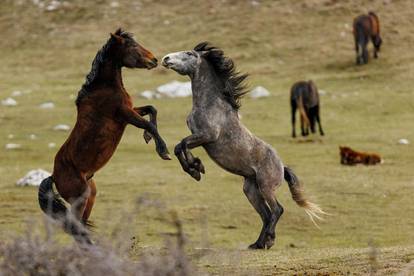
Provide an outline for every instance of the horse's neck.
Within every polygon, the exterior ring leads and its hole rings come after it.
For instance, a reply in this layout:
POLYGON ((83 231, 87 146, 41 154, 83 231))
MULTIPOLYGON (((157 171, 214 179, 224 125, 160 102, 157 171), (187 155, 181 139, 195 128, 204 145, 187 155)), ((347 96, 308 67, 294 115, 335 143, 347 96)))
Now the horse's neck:
POLYGON ((191 77, 191 81, 193 98, 193 107, 205 108, 207 106, 211 107, 214 106, 223 105, 223 111, 227 109, 225 105, 229 105, 224 99, 222 92, 220 91, 221 87, 221 82, 217 76, 207 64, 202 64, 195 74, 191 77))
POLYGON ((104 82, 105 83, 109 83, 116 86, 123 87, 122 74, 121 68, 118 66, 112 61, 108 61, 103 64, 102 63, 102 68, 99 73, 98 78, 100 80, 104 82))

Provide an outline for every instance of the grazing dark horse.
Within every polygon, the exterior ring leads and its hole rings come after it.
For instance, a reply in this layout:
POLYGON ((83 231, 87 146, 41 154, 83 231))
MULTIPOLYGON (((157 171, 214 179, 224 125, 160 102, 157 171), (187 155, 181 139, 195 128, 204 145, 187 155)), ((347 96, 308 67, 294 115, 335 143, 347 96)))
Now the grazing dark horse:
POLYGON ((151 69, 157 66, 157 60, 152 53, 141 46, 133 39, 131 34, 118 29, 98 52, 92 64, 92 68, 79 92, 76 102, 78 114, 76 123, 70 135, 58 152, 55 158, 53 174, 41 183, 38 196, 41 209, 47 214, 56 219, 63 221, 65 231, 73 235, 77 241, 91 243, 86 228, 78 226, 70 221, 69 216, 74 217, 75 221, 87 224, 96 197, 96 186, 92 176, 109 161, 119 142, 127 125, 131 124, 138 128, 145 129, 144 138, 147 144, 152 137, 155 141, 156 150, 162 159, 170 159, 166 145, 157 130, 156 110, 153 106, 133 107, 132 100, 123 85, 121 71, 122 67, 151 69), (60 197, 71 204, 71 211, 67 210, 60 197), (150 121, 146 120, 141 116, 150 115, 150 121), (58 194, 53 192, 53 182, 55 184, 58 194))
POLYGON ((296 109, 299 109, 300 114, 301 132, 302 136, 307 136, 309 133, 309 125, 312 133, 315 133, 315 123, 318 123, 320 135, 324 136, 324 133, 321 125, 320 114, 320 109, 319 94, 316 86, 313 81, 301 81, 297 82, 292 86, 290 94, 291 113, 292 127, 292 137, 296 137, 295 123, 296 109))
POLYGON ((366 64, 368 63, 368 54, 367 45, 370 39, 374 46, 374 58, 377 58, 382 42, 380 35, 380 26, 378 16, 374 12, 370 12, 366 15, 361 15, 355 18, 353 22, 353 31, 355 43, 355 48, 357 56, 356 61, 357 65, 366 64))
POLYGON ((175 153, 184 171, 189 174, 198 181, 201 179, 201 173, 205 173, 204 167, 199 158, 193 156, 190 150, 197 147, 202 146, 213 160, 222 168, 234 174, 244 177, 244 192, 250 202, 262 219, 263 225, 261 232, 256 242, 250 245, 249 248, 256 249, 270 248, 274 243, 276 225, 283 212, 283 206, 276 200, 275 193, 276 188, 282 184, 283 179, 287 180, 293 198, 299 206, 303 207, 311 218, 316 217, 323 212, 317 205, 310 202, 306 199, 298 179, 291 169, 285 167, 276 152, 271 146, 255 136, 239 120, 238 111, 240 104, 240 99, 246 92, 243 82, 247 76, 237 73, 232 60, 224 56, 223 51, 204 42, 199 44, 192 50, 168 54, 163 59, 162 64, 182 75, 188 75, 191 79, 193 102, 192 110, 187 119, 187 124, 192 134, 181 141, 175 148, 175 153))

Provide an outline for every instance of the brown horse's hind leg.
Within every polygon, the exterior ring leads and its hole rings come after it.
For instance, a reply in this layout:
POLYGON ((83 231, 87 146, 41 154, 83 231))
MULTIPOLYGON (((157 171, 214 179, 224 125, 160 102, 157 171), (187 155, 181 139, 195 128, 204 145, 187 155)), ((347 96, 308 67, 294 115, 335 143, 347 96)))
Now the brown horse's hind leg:
POLYGON ((64 227, 66 232, 71 233, 77 242, 91 244, 88 233, 81 225, 82 219, 86 206, 90 191, 90 189, 86 180, 77 170, 68 166, 63 166, 56 170, 60 173, 55 173, 54 176, 57 189, 59 193, 71 206, 71 211, 70 213, 72 218, 66 219, 64 227))
POLYGON ((259 236, 256 242, 249 246, 250 249, 264 249, 265 247, 266 230, 270 221, 270 210, 266 204, 266 203, 260 192, 254 179, 245 178, 243 189, 246 196, 251 204, 259 214, 262 220, 263 225, 259 236))
POLYGON ((96 185, 93 179, 89 179, 88 181, 89 189, 90 187, 90 192, 82 218, 82 222, 86 225, 88 226, 92 226, 92 225, 88 220, 92 210, 93 206, 94 205, 97 191, 96 189, 96 185))

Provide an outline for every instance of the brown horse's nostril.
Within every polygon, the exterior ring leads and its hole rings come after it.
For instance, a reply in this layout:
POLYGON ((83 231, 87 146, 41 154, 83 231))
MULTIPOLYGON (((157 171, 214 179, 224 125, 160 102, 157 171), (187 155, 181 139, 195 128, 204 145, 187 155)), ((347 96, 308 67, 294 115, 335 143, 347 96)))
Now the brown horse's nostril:
POLYGON ((158 63, 158 59, 154 57, 153 60, 154 63, 158 63))

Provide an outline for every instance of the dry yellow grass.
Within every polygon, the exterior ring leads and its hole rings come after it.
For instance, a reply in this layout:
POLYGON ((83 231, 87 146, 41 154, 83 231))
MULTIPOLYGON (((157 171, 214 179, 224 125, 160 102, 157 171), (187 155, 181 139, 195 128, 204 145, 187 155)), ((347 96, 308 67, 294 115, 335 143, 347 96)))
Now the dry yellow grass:
MULTIPOLYGON (((98 226, 96 235, 106 235, 113 224, 121 210, 128 209, 136 197, 144 195, 159 200, 179 213, 183 220, 185 232, 192 242, 190 248, 209 247, 207 251, 190 250, 193 261, 206 270, 217 274, 238 273, 289 274, 300 273, 362 274, 370 272, 370 241, 378 251, 378 272, 385 274, 397 272, 414 259, 414 208, 412 203, 414 150, 413 145, 414 98, 411 80, 414 75, 413 1, 335 1, 331 0, 295 1, 260 1, 254 6, 251 1, 117 1, 120 7, 110 8, 111 1, 70 1, 67 7, 51 12, 46 12, 33 5, 32 1, 5 1, 0 6, 1 53, 0 76, 0 98, 7 98, 14 89, 29 93, 15 99, 20 103, 17 107, 0 107, 0 238, 7 237, 8 232, 22 232, 26 217, 41 217, 36 198, 36 189, 15 187, 13 183, 30 169, 40 167, 51 170, 56 149, 47 148, 48 142, 63 143, 68 133, 54 132, 51 127, 59 123, 73 124, 76 117, 73 98, 83 82, 95 53, 107 39, 108 33, 120 26, 135 33, 138 41, 161 57, 168 52, 191 48, 200 41, 207 40, 223 48, 242 72, 250 72, 250 86, 263 85, 271 91, 272 97, 258 100, 244 99, 241 111, 244 123, 257 135, 273 145, 286 163, 292 167, 305 184, 307 194, 333 216, 328 217, 321 230, 315 229, 302 210, 292 202, 286 184, 276 194, 286 211, 277 227, 277 242, 270 252, 240 251, 257 237, 261 221, 243 195, 241 180, 217 167, 202 150, 194 150, 205 162, 207 173, 201 183, 196 183, 182 172, 177 160, 166 162, 159 159, 155 153, 153 144, 146 146, 138 129, 128 128, 115 155, 107 166, 95 176, 99 192, 92 218, 98 226), (293 82, 311 77, 326 94, 322 96, 322 121, 327 135, 313 143, 300 143, 290 138, 288 92, 293 82), (356 67, 351 26, 353 17, 369 10, 377 11, 381 20, 384 44, 378 60, 373 60, 366 66, 356 67), (383 165, 372 167, 344 167, 339 164, 338 145, 348 145, 362 150, 380 152, 386 161, 383 165), (46 101, 56 102, 56 108, 49 111, 40 110, 37 105, 46 101), (22 150, 6 151, 4 145, 11 142, 23 144, 22 150), (400 137, 412 141, 408 146, 396 145, 400 137), (27 139, 31 133, 38 135, 37 141, 27 139), (7 139, 8 134, 14 134, 15 138, 7 139)), ((153 104, 159 111, 159 127, 171 150, 175 144, 188 134, 185 118, 191 107, 191 99, 149 100, 138 99, 138 93, 178 78, 175 73, 158 68, 152 71, 124 70, 125 87, 134 97, 136 105, 153 104)), ((168 233, 152 211, 140 213, 137 223, 125 225, 138 233, 141 247, 156 247, 162 244, 162 235, 168 233)))

